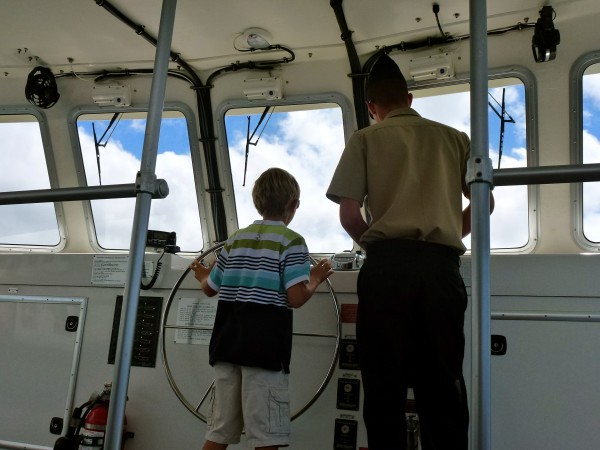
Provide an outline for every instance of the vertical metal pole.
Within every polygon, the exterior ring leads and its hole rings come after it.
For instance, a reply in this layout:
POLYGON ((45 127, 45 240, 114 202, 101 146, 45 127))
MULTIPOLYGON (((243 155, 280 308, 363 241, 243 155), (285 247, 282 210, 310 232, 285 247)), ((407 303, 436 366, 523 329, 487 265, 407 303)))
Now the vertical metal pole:
MULTIPOLYGON (((491 450, 491 391, 490 387, 491 373, 491 351, 490 334, 491 330, 489 266, 490 240, 489 196, 490 186, 487 182, 472 182, 471 186, 472 218, 472 340, 473 369, 471 448, 475 450, 491 450)), ((489 153, 487 101, 488 91, 487 15, 486 0, 470 0, 470 29, 471 39, 470 43, 471 115, 471 158, 480 158, 484 161, 489 160, 489 153)))
POLYGON ((156 180, 155 171, 158 144, 168 69, 176 6, 176 0, 163 0, 152 82, 148 117, 146 127, 140 172, 138 178, 141 188, 137 195, 127 271, 127 279, 124 290, 124 316, 121 337, 118 343, 104 450, 120 450, 122 445, 122 437, 128 386, 137 313, 146 237, 152 197, 151 193, 144 191, 146 187, 153 186, 156 180))

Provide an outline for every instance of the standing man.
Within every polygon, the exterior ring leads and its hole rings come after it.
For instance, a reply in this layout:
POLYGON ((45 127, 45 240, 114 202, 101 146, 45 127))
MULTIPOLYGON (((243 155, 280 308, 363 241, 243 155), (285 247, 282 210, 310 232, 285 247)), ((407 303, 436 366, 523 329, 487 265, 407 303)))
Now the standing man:
MULTIPOLYGON (((405 405, 408 385, 413 387, 419 417, 422 450, 467 450, 469 418, 467 398, 462 369, 464 350, 463 316, 467 306, 467 294, 459 271, 460 257, 466 249, 461 239, 470 233, 470 203, 463 211, 462 196, 470 197, 465 178, 470 151, 470 141, 466 134, 450 127, 421 117, 411 106, 412 98, 405 79, 395 62, 384 53, 375 63, 366 83, 366 95, 369 112, 377 123, 356 132, 349 139, 327 192, 327 198, 340 204, 340 222, 350 236, 366 250, 367 258, 360 271, 357 284, 358 304, 357 334, 359 358, 364 389, 364 418, 368 436, 369 450, 397 450, 406 448, 405 405), (370 219, 366 221, 361 213, 363 203, 370 219)), ((489 202, 493 210, 493 196, 489 202)))

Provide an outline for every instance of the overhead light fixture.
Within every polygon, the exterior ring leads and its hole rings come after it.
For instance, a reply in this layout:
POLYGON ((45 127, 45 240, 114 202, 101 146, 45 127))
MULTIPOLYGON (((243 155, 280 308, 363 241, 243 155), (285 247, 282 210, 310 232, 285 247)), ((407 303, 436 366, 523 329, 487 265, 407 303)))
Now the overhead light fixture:
POLYGON ((129 86, 111 85, 94 85, 92 88, 92 97, 95 104, 99 106, 117 106, 122 107, 131 105, 131 90, 129 86))
POLYGON ((267 49, 271 46, 272 36, 266 30, 259 28, 249 28, 236 37, 234 41, 234 47, 238 50, 244 51, 253 50, 262 50, 267 49))
POLYGON ((244 82, 243 92, 247 99, 252 100, 274 100, 283 98, 283 83, 281 78, 275 77, 266 77, 268 78, 249 79, 245 79, 244 82))
POLYGON ((455 74, 454 67, 453 58, 451 53, 445 53, 441 54, 436 54, 428 56, 414 58, 409 61, 409 70, 410 76, 414 81, 418 81, 453 78, 455 74))
POLYGON ((248 45, 252 48, 261 49, 267 48, 270 44, 262 35, 256 33, 252 33, 247 36, 246 40, 248 45))
POLYGON ((534 35, 532 39, 532 47, 534 58, 536 62, 547 62, 555 59, 556 55, 556 48, 560 41, 560 34, 558 30, 554 28, 553 21, 556 15, 554 9, 550 6, 545 6, 539 11, 540 17, 535 24, 534 35))

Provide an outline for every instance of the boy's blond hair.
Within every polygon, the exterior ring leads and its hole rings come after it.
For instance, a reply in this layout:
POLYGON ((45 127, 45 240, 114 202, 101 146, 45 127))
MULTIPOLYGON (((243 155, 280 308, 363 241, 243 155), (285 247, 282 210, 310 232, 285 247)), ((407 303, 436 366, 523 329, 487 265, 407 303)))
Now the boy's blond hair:
POLYGON ((300 190, 299 185, 294 177, 288 172, 279 168, 270 168, 261 174, 255 182, 252 193, 253 202, 257 210, 261 216, 283 216, 293 203, 298 201, 300 196, 300 190))

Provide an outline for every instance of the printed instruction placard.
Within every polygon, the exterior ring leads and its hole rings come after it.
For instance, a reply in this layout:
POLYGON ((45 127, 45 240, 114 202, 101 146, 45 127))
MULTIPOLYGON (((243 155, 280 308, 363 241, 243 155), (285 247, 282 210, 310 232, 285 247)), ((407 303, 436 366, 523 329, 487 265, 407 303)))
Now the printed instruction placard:
POLYGON ((179 298, 177 314, 177 326, 183 328, 177 328, 175 336, 175 343, 209 345, 216 314, 218 301, 216 299, 204 298, 179 298))
MULTIPOLYGON (((129 255, 94 255, 92 267, 91 280, 91 285, 111 285, 124 286, 126 279, 129 255)), ((144 261, 143 272, 142 276, 146 278, 151 278, 154 270, 154 261, 144 261)))
POLYGON ((125 283, 126 273, 128 261, 128 255, 94 255, 93 260, 91 279, 91 285, 124 285, 125 283))

